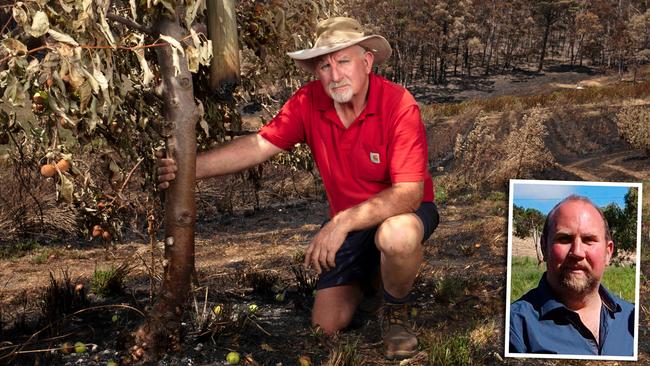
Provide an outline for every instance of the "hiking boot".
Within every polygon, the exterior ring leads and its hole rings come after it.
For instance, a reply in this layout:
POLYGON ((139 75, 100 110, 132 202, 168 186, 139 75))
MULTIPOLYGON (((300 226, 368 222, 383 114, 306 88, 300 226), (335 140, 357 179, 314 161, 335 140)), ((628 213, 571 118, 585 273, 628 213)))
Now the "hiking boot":
POLYGON ((381 322, 383 342, 386 348, 385 353, 385 357, 389 359, 400 359, 412 357, 417 353, 417 348, 418 342, 417 338, 412 330, 408 320, 408 307, 406 303, 401 305, 386 303, 383 308, 383 312, 381 322))

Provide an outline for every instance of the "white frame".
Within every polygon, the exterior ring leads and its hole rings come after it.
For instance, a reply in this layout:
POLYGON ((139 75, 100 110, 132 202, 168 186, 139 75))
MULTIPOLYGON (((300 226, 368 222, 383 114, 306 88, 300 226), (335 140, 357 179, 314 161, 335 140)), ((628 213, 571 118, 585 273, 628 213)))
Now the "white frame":
POLYGON ((515 358, 531 358, 564 359, 607 360, 634 361, 638 360, 639 316, 639 303, 641 242, 642 198, 642 183, 624 183, 602 182, 574 181, 532 180, 527 180, 511 179, 509 186, 508 238, 507 272, 506 295, 506 303, 505 326, 504 330, 505 336, 505 356, 515 358), (512 222, 514 194, 514 186, 517 185, 550 185, 589 186, 609 186, 634 187, 638 189, 638 202, 637 223, 635 273, 635 312, 634 347, 633 356, 564 355, 523 353, 510 353, 509 348, 510 312, 511 294, 512 238, 512 222))

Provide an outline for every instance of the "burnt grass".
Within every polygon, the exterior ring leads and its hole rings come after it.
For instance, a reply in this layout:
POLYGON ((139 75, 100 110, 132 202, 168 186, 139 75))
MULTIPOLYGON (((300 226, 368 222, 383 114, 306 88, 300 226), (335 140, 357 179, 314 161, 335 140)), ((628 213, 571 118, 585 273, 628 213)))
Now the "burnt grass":
MULTIPOLYGON (((291 207, 267 207, 252 213, 226 214, 199 224, 197 231, 197 279, 183 319, 184 337, 181 350, 164 355, 157 365, 221 365, 230 351, 238 351, 249 365, 296 365, 300 356, 309 356, 313 365, 325 364, 332 354, 346 345, 353 345, 355 355, 369 365, 385 365, 398 364, 383 359, 380 331, 376 317, 358 314, 349 328, 334 340, 324 336, 310 326, 310 315, 313 298, 300 284, 295 272, 296 257, 319 227, 327 209, 326 203, 317 198, 291 207), (223 318, 240 311, 239 321, 216 321, 213 308, 220 305, 223 318), (202 314, 213 320, 199 325, 202 314), (257 311, 250 313, 250 304, 257 304, 257 311), (283 299, 276 298, 277 294, 285 294, 283 299)), ((411 320, 420 334, 423 353, 425 341, 470 333, 480 325, 491 323, 496 325, 488 342, 470 350, 474 364, 503 364, 503 330, 505 306, 506 222, 503 212, 504 203, 477 195, 440 204, 441 224, 425 245, 425 262, 417 279, 413 293, 417 313, 411 320)), ((9 344, 23 345, 22 350, 60 348, 63 343, 82 341, 96 346, 89 346, 90 352, 64 354, 61 350, 23 354, 19 357, 1 360, 6 364, 25 365, 104 365, 111 360, 125 364, 130 360, 128 347, 131 335, 143 318, 135 309, 146 311, 149 305, 148 276, 134 272, 126 278, 125 294, 100 298, 91 294, 87 296, 89 303, 70 310, 79 312, 48 323, 36 316, 3 329, 2 358, 9 344)), ((557 361, 505 359, 506 364, 556 364, 557 361)), ((647 331, 647 321, 642 311, 640 333, 642 337, 647 331)), ((639 345, 642 358, 646 357, 648 345, 643 340, 639 345)), ((410 364, 433 364, 423 355, 410 364)), ((642 303, 647 303, 647 285, 643 282, 642 303)), ((573 364, 589 364, 588 361, 567 361, 573 364)))
MULTIPOLYGON (((359 314, 348 329, 337 338, 329 339, 310 326, 310 315, 313 298, 308 284, 299 281, 296 253, 300 253, 323 221, 328 208, 323 201, 315 199, 294 207, 261 209, 254 213, 230 214, 198 224, 197 233, 197 280, 183 320, 184 341, 181 351, 165 355, 159 365, 222 364, 228 352, 236 351, 261 365, 295 365, 300 356, 309 356, 315 366, 324 363, 333 351, 345 344, 356 344, 356 355, 369 364, 392 364, 383 359, 379 325, 375 316, 359 314), (241 313, 239 321, 216 321, 213 308, 220 305, 223 316, 237 312, 241 313), (200 325, 202 315, 213 320, 200 325), (257 304, 257 311, 250 313, 250 304, 257 304), (276 246, 282 246, 280 255, 273 252, 276 246)), ((412 320, 421 333, 450 333, 465 332, 487 318, 494 318, 498 324, 503 322, 505 247, 489 238, 495 231, 484 232, 485 225, 467 224, 462 212, 480 213, 457 205, 440 207, 443 218, 448 217, 425 244, 426 260, 413 291, 416 314, 412 320), (461 228, 468 231, 460 238, 455 238, 454 232, 461 228)), ((91 294, 85 297, 87 303, 67 308, 67 314, 47 321, 36 312, 32 317, 3 328, 1 357, 7 353, 9 345, 22 345, 21 351, 61 348, 63 342, 96 344, 91 352, 66 354, 60 350, 20 354, 18 358, 3 358, 2 362, 20 365, 44 364, 59 365, 104 365, 109 361, 129 360, 130 333, 137 328, 143 317, 135 309, 144 311, 149 307, 148 277, 134 272, 126 280, 124 295, 100 297, 91 294)), ((491 217, 489 226, 496 226, 498 231, 505 230, 504 220, 491 217)), ((502 339, 490 345, 490 352, 502 352, 502 339)), ((480 358, 487 363, 497 362, 486 349, 486 356, 480 358)), ((4 319, 9 319, 10 307, 3 306, 4 319)), ((487 204, 481 209, 488 218, 491 204, 487 204)), ((54 273, 59 286, 65 286, 60 274, 54 273)), ((30 300, 42 304, 37 291, 30 300)), ((303 277, 310 278, 314 274, 302 273, 303 277)))

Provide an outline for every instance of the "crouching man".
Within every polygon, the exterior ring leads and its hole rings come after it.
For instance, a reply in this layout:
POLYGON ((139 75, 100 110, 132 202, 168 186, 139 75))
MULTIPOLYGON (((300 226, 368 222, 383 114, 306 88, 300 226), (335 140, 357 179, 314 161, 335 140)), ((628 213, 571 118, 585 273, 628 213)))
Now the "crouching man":
MULTIPOLYGON (((410 292, 423 258, 422 244, 439 224, 432 181, 427 168, 428 155, 425 131, 416 101, 407 90, 372 73, 372 66, 389 58, 391 49, 387 40, 378 35, 366 35, 358 22, 350 18, 336 17, 319 22, 314 47, 288 54, 299 66, 315 75, 318 80, 306 84, 289 99, 275 117, 256 134, 240 138, 197 157, 197 179, 223 175, 244 170, 269 159, 283 150, 290 150, 295 144, 306 142, 310 148, 323 181, 330 207, 329 218, 312 240, 306 252, 305 265, 313 267, 319 275, 311 322, 330 335, 348 326, 363 297, 363 290, 376 278, 381 279, 384 300, 382 329, 387 358, 400 358, 412 356, 417 349, 417 339, 406 319, 410 292)), ((176 165, 172 159, 159 159, 159 187, 165 189, 175 177, 176 165)))

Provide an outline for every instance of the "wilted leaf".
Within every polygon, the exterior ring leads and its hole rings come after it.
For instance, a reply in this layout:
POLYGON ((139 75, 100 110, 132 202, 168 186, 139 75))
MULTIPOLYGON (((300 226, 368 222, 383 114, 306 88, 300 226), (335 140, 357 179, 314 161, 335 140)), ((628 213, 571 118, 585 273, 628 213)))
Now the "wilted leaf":
POLYGON ((69 13, 74 10, 74 5, 75 1, 73 0, 59 0, 59 2, 62 8, 68 13, 69 13))
POLYGON ((10 53, 17 56, 21 56, 26 54, 27 52, 27 47, 21 42, 15 39, 11 38, 8 38, 2 41, 2 43, 3 47, 7 49, 10 53))
POLYGON ((106 39, 113 48, 115 48, 115 40, 110 28, 106 20, 105 14, 104 13, 100 13, 100 25, 102 33, 105 35, 106 39))
POLYGON ((93 75, 94 79, 98 82, 99 86, 103 93, 107 96, 109 83, 106 77, 101 71, 100 69, 96 67, 93 71, 93 75))
POLYGON ((3 82, 6 86, 4 91, 3 100, 10 102, 14 106, 24 106, 26 98, 24 89, 20 82, 12 73, 7 73, 3 74, 4 78, 3 82))
POLYGON ((74 186, 73 182, 69 179, 63 174, 59 173, 60 180, 60 184, 58 186, 58 190, 60 197, 64 199, 67 203, 72 203, 73 199, 74 186))
POLYGON ((185 19, 185 23, 187 27, 187 28, 191 29, 192 23, 193 23, 200 5, 201 5, 202 1, 200 0, 194 0, 192 4, 186 8, 185 19))
POLYGON ((78 90, 80 101, 80 110, 83 114, 84 113, 90 101, 92 95, 92 91, 91 86, 89 81, 87 80, 80 86, 78 90))
POLYGON ((199 65, 199 55, 198 50, 194 47, 195 46, 189 45, 185 51, 187 56, 188 66, 189 71, 194 73, 198 71, 199 65))
POLYGON ((130 7, 133 20, 136 20, 137 18, 137 5, 136 0, 129 0, 130 7))
POLYGON ((273 347, 266 343, 262 343, 260 346, 260 348, 266 351, 270 352, 274 352, 276 350, 273 347))
POLYGON ((72 45, 73 46, 78 47, 79 45, 72 37, 64 33, 59 32, 54 30, 50 28, 47 32, 53 38, 57 41, 60 42, 72 45))
POLYGON ((87 120, 88 132, 92 132, 96 127, 100 120, 97 115, 97 100, 93 95, 92 98, 90 105, 90 109, 91 115, 89 119, 87 120))
POLYGON ((109 167, 110 171, 116 174, 119 173, 121 173, 121 168, 116 164, 114 160, 111 160, 109 164, 109 167))
POLYGON ((164 35, 160 35, 160 39, 170 44, 172 48, 172 55, 173 63, 175 70, 175 77, 180 73, 179 52, 183 57, 185 54, 183 48, 178 40, 177 40, 172 37, 164 35))
POLYGON ((24 4, 22 2, 18 2, 13 8, 13 17, 16 22, 23 27, 29 26, 28 20, 29 21, 26 11, 23 8, 24 4))
POLYGON ((84 83, 86 79, 84 75, 83 69, 79 66, 75 64, 74 65, 70 65, 70 68, 68 76, 69 77, 69 81, 72 87, 75 91, 84 83))
POLYGON ((203 130, 208 138, 210 137, 209 130, 209 126, 206 120, 205 119, 201 119, 199 122, 200 125, 203 130))
POLYGON ((42 11, 37 11, 33 17, 32 22, 31 29, 27 30, 29 34, 34 37, 40 37, 48 31, 49 27, 49 20, 46 13, 42 11))

